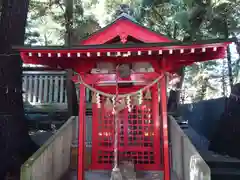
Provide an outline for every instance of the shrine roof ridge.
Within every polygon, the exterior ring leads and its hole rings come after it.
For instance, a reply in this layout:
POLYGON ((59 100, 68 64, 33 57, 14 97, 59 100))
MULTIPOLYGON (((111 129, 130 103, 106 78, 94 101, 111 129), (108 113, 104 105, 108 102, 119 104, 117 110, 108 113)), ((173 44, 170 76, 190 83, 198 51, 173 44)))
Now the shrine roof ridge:
POLYGON ((122 18, 125 19, 123 18, 133 21, 131 22, 135 22, 135 23, 139 24, 139 23, 135 18, 128 14, 123 12, 123 13, 118 16, 114 21, 115 21, 122 18))
POLYGON ((185 42, 180 41, 174 42, 170 42, 150 43, 146 43, 126 44, 107 44, 87 45, 67 46, 16 46, 18 45, 11 47, 15 50, 61 50, 78 50, 97 49, 111 49, 137 48, 163 47, 182 46, 190 46, 189 48, 193 45, 206 45, 227 43, 228 44, 235 41, 234 40, 233 38, 228 38, 230 39, 214 39, 197 41, 185 42))
POLYGON ((98 33, 103 32, 110 27, 119 21, 124 20, 126 20, 132 22, 132 23, 141 27, 149 31, 162 36, 172 41, 176 41, 176 39, 172 39, 174 38, 168 36, 155 31, 150 28, 145 26, 140 23, 133 17, 126 13, 123 13, 121 14, 113 21, 109 23, 105 26, 98 30, 92 33, 91 34, 84 37, 80 41, 80 43, 85 41, 86 40, 90 37, 97 34, 98 33))

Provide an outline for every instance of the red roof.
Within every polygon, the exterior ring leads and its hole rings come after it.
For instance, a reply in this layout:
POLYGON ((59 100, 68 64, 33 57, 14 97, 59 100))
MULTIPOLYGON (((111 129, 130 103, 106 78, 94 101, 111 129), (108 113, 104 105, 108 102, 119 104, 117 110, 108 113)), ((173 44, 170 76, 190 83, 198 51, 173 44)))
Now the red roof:
POLYGON ((80 43, 82 45, 104 44, 108 42, 117 37, 121 37, 120 38, 124 43, 124 38, 126 41, 128 37, 131 37, 139 41, 146 43, 166 42, 170 42, 173 41, 169 38, 161 34, 155 32, 141 25, 136 22, 129 16, 123 13, 123 14, 112 23, 99 31, 96 32, 80 43))
POLYGON ((161 34, 152 31, 140 25, 125 15, 121 15, 118 19, 108 26, 93 34, 85 40, 83 40, 79 46, 65 47, 15 47, 15 49, 19 50, 24 63, 48 65, 53 67, 60 66, 64 68, 77 68, 74 70, 79 71, 79 66, 86 66, 100 61, 123 62, 127 62, 146 61, 154 63, 162 69, 164 68, 167 71, 174 71, 183 66, 189 65, 194 62, 198 62, 224 58, 226 54, 226 46, 232 42, 232 40, 207 40, 195 42, 185 42, 175 41, 161 34), (125 43, 131 40, 136 43, 125 43), (117 44, 114 44, 117 40, 121 42, 117 44))

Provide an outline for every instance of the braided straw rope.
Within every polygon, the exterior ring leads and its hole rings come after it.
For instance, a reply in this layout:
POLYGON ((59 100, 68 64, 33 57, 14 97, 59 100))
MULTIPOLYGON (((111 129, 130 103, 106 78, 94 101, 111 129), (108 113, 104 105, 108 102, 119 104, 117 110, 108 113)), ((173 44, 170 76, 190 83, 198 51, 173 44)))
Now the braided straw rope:
MULTIPOLYGON (((158 82, 160 79, 164 77, 164 75, 161 75, 149 84, 135 92, 133 92, 131 93, 118 95, 118 98, 126 98, 128 96, 132 96, 136 95, 140 92, 142 92, 148 89, 158 82)), ((103 96, 113 98, 111 97, 116 97, 116 94, 112 94, 103 92, 96 89, 84 82, 81 76, 81 75, 78 74, 78 80, 80 81, 75 84, 82 84, 87 88, 91 90, 91 91, 99 94, 103 96)))

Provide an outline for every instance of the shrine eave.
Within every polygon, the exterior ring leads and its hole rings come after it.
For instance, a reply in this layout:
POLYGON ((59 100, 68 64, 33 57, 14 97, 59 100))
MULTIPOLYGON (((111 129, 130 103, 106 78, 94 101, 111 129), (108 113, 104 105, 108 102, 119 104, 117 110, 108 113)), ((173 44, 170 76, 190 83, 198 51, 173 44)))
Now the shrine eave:
POLYGON ((66 46, 15 46, 12 48, 21 52, 41 52, 46 53, 50 52, 55 53, 60 52, 60 51, 64 53, 71 52, 115 52, 119 51, 122 52, 143 50, 172 50, 172 51, 184 49, 201 48, 212 48, 225 47, 229 44, 233 42, 233 39, 225 39, 221 40, 217 39, 218 40, 204 40, 200 41, 184 42, 179 42, 181 41, 175 42, 153 43, 147 43, 125 44, 106 44, 94 45, 90 45, 70 46, 72 47, 66 46))
POLYGON ((180 42, 148 43, 126 44, 113 44, 91 45, 87 45, 67 47, 55 47, 51 46, 45 47, 25 47, 27 46, 14 47, 14 49, 20 51, 21 56, 24 63, 31 64, 38 64, 47 65, 55 67, 55 66, 60 65, 60 67, 69 68, 76 66, 76 64, 79 66, 83 65, 79 62, 87 62, 86 59, 97 61, 115 61, 117 57, 122 62, 148 61, 165 59, 167 61, 162 61, 162 63, 167 63, 163 66, 170 71, 171 70, 176 69, 184 65, 190 65, 195 62, 199 62, 217 59, 225 58, 226 54, 226 46, 234 41, 231 39, 223 40, 207 40, 195 42, 180 42), (66 61, 68 58, 73 60, 69 61, 66 61), (101 57, 105 57, 101 59, 101 57))

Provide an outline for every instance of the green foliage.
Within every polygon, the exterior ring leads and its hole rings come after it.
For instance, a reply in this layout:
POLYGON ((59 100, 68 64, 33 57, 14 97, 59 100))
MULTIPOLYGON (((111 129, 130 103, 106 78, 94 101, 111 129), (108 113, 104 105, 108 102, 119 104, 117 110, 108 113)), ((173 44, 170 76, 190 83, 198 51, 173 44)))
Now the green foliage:
POLYGON ((186 30, 186 32, 189 32, 191 27, 190 26, 189 17, 189 13, 186 11, 180 11, 182 12, 177 12, 174 18, 174 22, 175 20, 177 24, 178 24, 180 28, 186 30))
MULTIPOLYGON (((84 9, 82 1, 76 0, 74 4, 72 2, 74 1, 67 1, 57 0, 53 1, 49 0, 44 2, 39 0, 30 0, 30 6, 28 24, 26 28, 26 39, 25 43, 33 45, 37 44, 38 45, 61 45, 65 44, 67 36, 67 30, 70 28, 72 36, 72 44, 79 43, 80 39, 99 29, 100 27, 96 19, 91 15, 84 15, 84 9), (37 33, 41 36, 33 36, 34 33, 37 33)), ((94 5, 97 1, 95 0, 90 2, 94 5)), ((92 5, 88 2, 87 7, 92 5)))
MULTIPOLYGON (((231 34, 235 36, 239 34, 236 30, 239 31, 240 9, 240 0, 150 0, 105 0, 103 16, 99 17, 95 14, 96 7, 100 5, 101 0, 75 0, 73 5, 70 1, 56 0, 45 0, 45 2, 38 0, 31 0, 29 16, 28 21, 28 25, 26 29, 26 43, 31 44, 49 45, 64 44, 66 37, 66 31, 68 27, 68 18, 72 19, 71 29, 72 33, 72 44, 78 44, 81 39, 101 28, 99 24, 100 21, 107 23, 111 22, 123 12, 127 13, 132 16, 140 23, 155 31, 180 41, 186 41, 219 38, 226 38, 231 34)), ((216 87, 220 87, 220 84, 224 84, 220 77, 227 74, 218 69, 225 68, 222 62, 211 61, 203 63, 199 63, 185 69, 184 87, 189 89, 194 87, 197 93, 191 95, 193 100, 200 100, 211 96, 209 94, 216 94, 216 87), (212 81, 215 77, 218 80, 212 81)), ((233 72, 238 77, 238 70, 240 59, 231 63, 234 65, 233 72)))
POLYGON ((192 8, 194 4, 194 0, 183 0, 184 4, 186 4, 188 8, 192 8))

